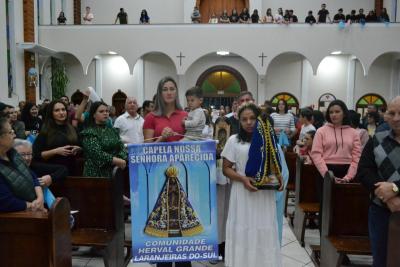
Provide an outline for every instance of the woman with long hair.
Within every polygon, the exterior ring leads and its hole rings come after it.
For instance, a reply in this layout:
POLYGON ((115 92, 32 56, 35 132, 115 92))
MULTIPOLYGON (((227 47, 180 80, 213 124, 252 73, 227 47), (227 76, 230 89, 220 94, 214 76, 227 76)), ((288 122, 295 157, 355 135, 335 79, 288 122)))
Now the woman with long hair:
POLYGON ((38 108, 35 104, 29 102, 27 103, 26 103, 21 113, 21 121, 24 122, 25 126, 25 131, 27 131, 26 135, 33 134, 35 135, 38 134, 41 128, 42 124, 42 119, 38 118, 39 113, 39 109, 38 108))
POLYGON ((48 104, 46 113, 47 115, 41 131, 35 140, 33 147, 33 156, 35 161, 45 162, 47 163, 63 165, 68 168, 68 170, 74 169, 76 155, 82 150, 79 144, 78 136, 74 127, 68 122, 67 106, 60 100, 55 100, 48 104))
POLYGON ((183 138, 185 131, 181 121, 189 115, 182 108, 179 102, 179 98, 177 85, 173 78, 169 77, 165 77, 158 82, 157 93, 155 100, 155 109, 145 117, 143 128, 145 142, 169 142, 178 141, 183 138))
MULTIPOLYGON (((259 190, 254 184, 254 178, 245 175, 249 158, 249 152, 251 145, 253 134, 260 111, 254 103, 246 103, 241 106, 238 111, 239 125, 239 130, 238 134, 232 135, 228 140, 221 155, 223 158, 223 173, 230 179, 232 184, 226 230, 225 262, 226 266, 232 267, 241 266, 266 266, 277 267, 282 266, 281 252, 278 231, 276 198, 275 191, 271 190, 259 190)), ((268 133, 270 138, 273 138, 272 128, 268 133)), ((283 160, 282 151, 277 147, 278 150, 283 160)))
POLYGON ((92 104, 89 113, 88 127, 81 132, 83 149, 86 160, 84 166, 83 175, 91 177, 111 177, 113 166, 117 166, 123 170, 126 166, 127 152, 120 138, 118 130, 114 128, 109 128, 106 124, 109 118, 109 106, 103 102, 99 101, 92 104))
POLYGON ((289 138, 293 138, 291 137, 295 136, 297 131, 295 127, 294 118, 292 114, 288 112, 289 108, 287 103, 284 99, 280 99, 278 103, 276 113, 272 113, 271 116, 274 122, 274 129, 276 134, 278 138, 282 132, 286 134, 289 138))
POLYGON ((319 217, 321 226, 323 192, 323 179, 327 176, 332 176, 337 183, 344 183, 349 182, 354 179, 361 153, 360 137, 358 132, 350 126, 349 112, 345 103, 340 100, 334 100, 329 105, 326 111, 326 124, 318 129, 314 138, 311 154, 312 159, 321 176, 317 180, 317 192, 320 198, 320 208, 319 217))
MULTIPOLYGON (((170 77, 164 77, 158 82, 157 93, 155 99, 155 106, 154 111, 147 114, 144 122, 143 129, 145 142, 169 142, 178 141, 183 138, 185 131, 182 123, 183 119, 187 117, 187 112, 184 112, 179 102, 179 98, 177 85, 174 79, 170 77)), ((181 267, 190 267, 192 262, 176 262, 174 266, 181 267)), ((172 266, 172 262, 167 262, 163 263, 157 263, 157 267, 167 267, 172 266)))

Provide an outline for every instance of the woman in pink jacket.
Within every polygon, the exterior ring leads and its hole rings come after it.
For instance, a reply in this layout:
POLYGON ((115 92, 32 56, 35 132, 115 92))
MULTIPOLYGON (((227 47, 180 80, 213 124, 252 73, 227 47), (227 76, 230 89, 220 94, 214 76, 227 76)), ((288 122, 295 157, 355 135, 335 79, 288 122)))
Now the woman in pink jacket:
POLYGON ((361 153, 361 147, 359 133, 354 129, 350 125, 348 110, 344 102, 340 100, 334 100, 329 105, 326 112, 326 124, 318 129, 314 138, 311 154, 311 157, 316 167, 321 175, 320 179, 317 179, 317 191, 320 197, 320 228, 321 230, 323 183, 323 177, 330 171, 332 172, 336 182, 339 183, 345 183, 353 180, 357 171, 357 168, 361 153))

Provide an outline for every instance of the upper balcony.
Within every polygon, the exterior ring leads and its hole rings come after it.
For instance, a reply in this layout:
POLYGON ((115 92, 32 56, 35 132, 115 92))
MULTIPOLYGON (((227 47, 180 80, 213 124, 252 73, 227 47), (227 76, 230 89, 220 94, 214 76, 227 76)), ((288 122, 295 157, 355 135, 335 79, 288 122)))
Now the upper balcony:
POLYGON ((354 55, 362 64, 365 76, 376 58, 385 53, 392 52, 400 52, 400 23, 372 23, 367 25, 353 24, 342 28, 337 24, 292 24, 288 25, 266 24, 187 24, 133 25, 91 25, 39 26, 39 44, 56 51, 73 54, 79 61, 85 74, 92 60, 98 55, 106 54, 110 51, 114 51, 124 58, 128 64, 131 72, 139 58, 148 53, 159 52, 168 56, 174 63, 178 75, 183 75, 192 64, 205 55, 222 50, 228 51, 242 57, 252 65, 259 75, 265 75, 269 65, 275 57, 283 53, 290 52, 302 54, 310 63, 315 74, 323 58, 335 51, 340 51, 344 54, 354 55))

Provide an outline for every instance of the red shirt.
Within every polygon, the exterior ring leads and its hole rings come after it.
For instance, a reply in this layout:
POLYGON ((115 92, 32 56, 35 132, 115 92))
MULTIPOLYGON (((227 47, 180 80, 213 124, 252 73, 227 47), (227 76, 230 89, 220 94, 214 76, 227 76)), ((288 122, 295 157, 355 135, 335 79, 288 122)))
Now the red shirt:
POLYGON ((169 142, 178 141, 184 137, 180 136, 185 134, 185 130, 182 124, 183 119, 187 117, 187 112, 180 110, 175 110, 170 116, 169 118, 163 115, 159 117, 152 112, 146 115, 145 120, 143 125, 143 129, 149 129, 154 130, 154 137, 158 137, 162 135, 161 134, 164 128, 169 127, 175 132, 181 135, 167 137, 166 141, 169 142))

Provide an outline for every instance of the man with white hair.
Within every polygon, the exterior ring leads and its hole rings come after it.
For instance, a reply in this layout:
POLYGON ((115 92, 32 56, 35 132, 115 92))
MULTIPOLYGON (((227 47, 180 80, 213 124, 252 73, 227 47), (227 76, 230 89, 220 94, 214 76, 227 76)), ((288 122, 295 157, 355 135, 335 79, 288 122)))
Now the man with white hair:
POLYGON ((114 127, 118 129, 121 139, 124 144, 135 143, 143 143, 144 139, 143 132, 143 127, 144 119, 137 113, 138 107, 137 100, 133 97, 127 97, 125 104, 125 113, 119 116, 114 123, 114 127))
POLYGON ((365 146, 360 159, 357 173, 357 177, 361 182, 371 193, 371 203, 369 209, 369 236, 372 250, 373 260, 373 267, 386 266, 387 254, 387 242, 388 236, 389 218, 392 212, 400 211, 400 195, 399 191, 400 185, 400 163, 399 159, 400 151, 400 96, 396 96, 389 104, 385 117, 391 129, 376 133, 368 142, 365 146))

